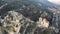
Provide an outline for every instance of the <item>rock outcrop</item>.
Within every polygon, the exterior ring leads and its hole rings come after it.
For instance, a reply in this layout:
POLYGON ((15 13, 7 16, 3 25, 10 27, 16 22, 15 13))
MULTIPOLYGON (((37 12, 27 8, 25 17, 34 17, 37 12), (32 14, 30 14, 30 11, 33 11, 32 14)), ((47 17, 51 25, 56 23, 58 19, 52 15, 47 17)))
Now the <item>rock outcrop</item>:
POLYGON ((38 27, 44 27, 48 28, 49 26, 49 22, 46 18, 41 17, 40 16, 39 21, 38 23, 37 21, 38 27))
POLYGON ((4 20, 2 23, 2 33, 5 34, 18 34, 21 27, 21 25, 20 21, 22 18, 22 14, 20 14, 14 11, 9 11, 7 15, 5 16, 3 20, 4 20))

